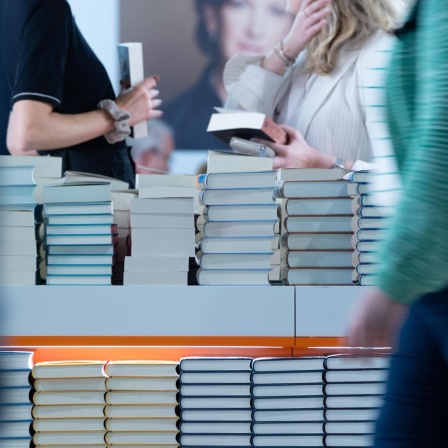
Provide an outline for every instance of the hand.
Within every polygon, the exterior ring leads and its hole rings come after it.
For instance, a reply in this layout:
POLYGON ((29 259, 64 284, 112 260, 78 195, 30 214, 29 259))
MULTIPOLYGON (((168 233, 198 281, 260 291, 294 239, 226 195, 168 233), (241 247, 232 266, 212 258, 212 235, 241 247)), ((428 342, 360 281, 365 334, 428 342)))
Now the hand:
POLYGON ((331 8, 328 6, 331 0, 303 0, 302 4, 299 11, 296 16, 290 31, 283 41, 283 48, 287 57, 296 58, 302 50, 303 51, 312 38, 319 34, 326 25, 327 21, 326 17, 331 12, 331 8))
POLYGON ((130 126, 134 125, 141 122, 146 121, 152 118, 161 117, 163 112, 156 108, 161 105, 161 100, 157 98, 159 94, 159 90, 156 90, 157 83, 160 79, 159 76, 150 76, 134 87, 124 92, 117 97, 116 102, 120 109, 124 109, 131 115, 130 126))
POLYGON ((275 143, 263 140, 255 140, 273 149, 277 154, 274 159, 273 164, 273 169, 288 168, 332 168, 335 159, 334 156, 323 154, 316 149, 310 146, 299 131, 292 127, 287 125, 279 125, 288 133, 289 143, 285 145, 275 143))
POLYGON ((378 289, 374 288, 366 294, 362 301, 354 308, 347 332, 348 344, 351 347, 392 347, 396 344, 397 334, 408 312, 408 306, 391 300, 388 296, 378 289))

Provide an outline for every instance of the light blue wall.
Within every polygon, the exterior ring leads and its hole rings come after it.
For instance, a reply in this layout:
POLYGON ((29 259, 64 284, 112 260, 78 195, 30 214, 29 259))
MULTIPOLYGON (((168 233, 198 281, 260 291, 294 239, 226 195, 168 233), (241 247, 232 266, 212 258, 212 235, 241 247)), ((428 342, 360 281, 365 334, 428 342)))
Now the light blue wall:
POLYGON ((116 92, 118 88, 118 69, 117 44, 119 41, 119 0, 68 0, 77 23, 84 36, 99 58, 107 69, 116 92))

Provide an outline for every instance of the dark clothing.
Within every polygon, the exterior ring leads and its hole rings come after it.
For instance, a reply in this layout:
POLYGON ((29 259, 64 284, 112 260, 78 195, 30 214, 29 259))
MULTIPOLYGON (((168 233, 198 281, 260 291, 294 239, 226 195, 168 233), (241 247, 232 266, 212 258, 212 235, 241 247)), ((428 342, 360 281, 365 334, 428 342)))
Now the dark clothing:
POLYGON ((413 448, 448 447, 448 433, 446 428, 448 393, 448 289, 438 293, 428 294, 411 307, 409 316, 401 332, 398 351, 392 359, 384 406, 376 429, 375 448, 413 448))
POLYGON ((164 120, 173 128, 175 137, 175 149, 202 149, 206 150, 225 149, 229 149, 228 145, 214 136, 206 132, 211 114, 215 112, 214 107, 221 107, 222 103, 216 92, 211 84, 211 68, 208 68, 203 74, 198 82, 192 87, 170 102, 164 110, 164 120))
MULTIPOLYGON (((52 105, 58 114, 79 114, 96 110, 98 102, 104 99, 115 99, 114 91, 105 69, 83 37, 74 20, 67 0, 0 0, 0 89, 1 93, 0 114, 0 151, 7 155, 6 142, 7 117, 14 103, 23 99, 40 101, 52 105)), ((84 171, 111 176, 133 183, 134 176, 125 143, 121 142, 110 146, 103 136, 75 146, 53 151, 39 151, 40 154, 48 154, 63 157, 63 170, 84 171)))

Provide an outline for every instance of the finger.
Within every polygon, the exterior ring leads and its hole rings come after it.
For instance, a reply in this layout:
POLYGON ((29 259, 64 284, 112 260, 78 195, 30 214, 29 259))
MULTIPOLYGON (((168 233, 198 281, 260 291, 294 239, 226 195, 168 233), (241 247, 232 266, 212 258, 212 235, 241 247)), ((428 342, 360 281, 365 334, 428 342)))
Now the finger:
POLYGON ((150 89, 149 92, 149 97, 152 99, 156 98, 159 94, 160 93, 159 90, 155 89, 150 89))
POLYGON ((330 2, 330 0, 311 0, 307 2, 306 1, 306 6, 304 1, 304 7, 301 9, 306 9, 306 14, 309 16, 313 15, 316 12, 321 10, 327 6, 330 2))
POLYGON ((327 22, 326 18, 324 18, 320 20, 320 21, 313 25, 308 28, 307 32, 311 39, 311 37, 313 37, 321 32, 323 28, 327 25, 328 22, 327 22))
POLYGON ((148 77, 144 79, 141 83, 141 85, 145 88, 149 90, 155 88, 157 84, 157 83, 160 79, 161 78, 156 75, 154 76, 148 77))
POLYGON ((285 158, 278 155, 274 157, 273 162, 273 169, 275 170, 279 169, 287 167, 286 166, 286 160, 285 158))
POLYGON ((162 104, 162 100, 157 98, 149 101, 149 104, 151 109, 156 109, 158 107, 162 104))

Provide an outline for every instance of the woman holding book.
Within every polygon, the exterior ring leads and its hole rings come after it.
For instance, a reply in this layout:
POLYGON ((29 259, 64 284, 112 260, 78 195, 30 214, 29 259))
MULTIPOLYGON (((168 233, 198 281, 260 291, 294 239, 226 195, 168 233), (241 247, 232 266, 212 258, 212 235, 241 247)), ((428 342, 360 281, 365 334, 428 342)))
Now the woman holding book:
POLYGON ((372 158, 371 134, 374 121, 378 120, 375 108, 368 108, 369 104, 381 106, 381 89, 369 91, 368 86, 381 85, 381 77, 387 64, 387 54, 396 40, 391 33, 397 22, 397 14, 391 0, 288 0, 287 9, 295 18, 289 33, 267 55, 260 57, 236 56, 227 63, 224 74, 224 80, 228 94, 226 108, 264 112, 282 125, 289 135, 289 144, 282 145, 266 142, 277 154, 274 160, 274 167, 310 167, 331 168, 335 166, 343 166, 348 169, 363 169, 372 158))
POLYGON ((161 115, 157 108, 160 102, 156 88, 158 77, 147 78, 138 86, 121 94, 116 99, 111 83, 103 66, 84 39, 75 22, 67 0, 3 0, 0 4, 0 89, 1 93, 0 116, 0 146, 7 146, 12 155, 47 155, 63 157, 62 170, 83 171, 117 178, 134 185, 134 175, 125 141, 132 125, 161 115))

